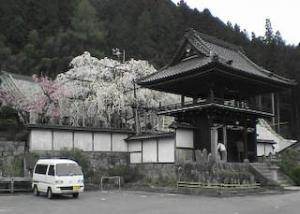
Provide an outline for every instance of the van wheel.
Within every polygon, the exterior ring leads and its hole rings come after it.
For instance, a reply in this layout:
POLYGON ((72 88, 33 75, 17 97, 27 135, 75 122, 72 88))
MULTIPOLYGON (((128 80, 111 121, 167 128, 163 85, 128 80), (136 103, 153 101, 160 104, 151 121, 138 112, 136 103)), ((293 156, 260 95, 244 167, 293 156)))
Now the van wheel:
POLYGON ((48 199, 52 199, 53 198, 53 194, 51 188, 48 188, 47 193, 47 197, 48 199))
POLYGON ((35 185, 33 189, 33 193, 35 196, 39 196, 40 195, 40 191, 39 193, 37 186, 35 185))
POLYGON ((73 198, 78 198, 79 194, 80 193, 73 193, 73 198))

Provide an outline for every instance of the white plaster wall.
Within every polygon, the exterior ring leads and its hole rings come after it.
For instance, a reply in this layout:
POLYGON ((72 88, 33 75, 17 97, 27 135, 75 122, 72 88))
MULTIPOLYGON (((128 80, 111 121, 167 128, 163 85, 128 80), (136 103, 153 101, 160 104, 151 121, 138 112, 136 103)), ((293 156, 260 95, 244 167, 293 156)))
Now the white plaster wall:
POLYGON ((137 152, 139 153, 130 153, 130 162, 133 163, 141 163, 141 152, 137 152))
POLYGON ((157 162, 157 144, 156 140, 146 140, 148 141, 143 141, 143 161, 144 163, 151 162, 157 162))
POLYGON ((270 153, 275 154, 273 147, 273 145, 271 144, 257 143, 257 156, 264 156, 262 155, 268 156, 270 153))
POLYGON ((142 150, 141 141, 136 141, 128 143, 128 146, 129 152, 141 151, 142 150))
POLYGON ((95 133, 94 136, 94 151, 111 151, 112 148, 110 147, 112 146, 111 143, 111 133, 95 133))
POLYGON ((33 129, 31 130, 30 141, 30 150, 33 151, 39 151, 39 150, 43 151, 48 150, 52 150, 52 135, 51 130, 39 130, 33 129))
POLYGON ((92 151, 92 134, 88 132, 75 132, 74 135, 74 147, 80 149, 84 151, 92 151))
POLYGON ((112 151, 124 152, 128 151, 127 146, 127 144, 125 140, 128 136, 129 135, 125 134, 113 133, 112 136, 112 151))
POLYGON ((69 150, 73 148, 73 136, 72 132, 64 131, 54 131, 53 134, 53 142, 54 150, 58 151, 64 148, 70 149, 69 150))
POLYGON ((193 142, 193 132, 192 130, 182 129, 176 129, 176 147, 188 148, 192 148, 194 147, 193 142))
POLYGON ((175 143, 174 139, 159 139, 158 149, 158 153, 159 159, 158 157, 159 162, 170 163, 174 162, 175 160, 175 143))

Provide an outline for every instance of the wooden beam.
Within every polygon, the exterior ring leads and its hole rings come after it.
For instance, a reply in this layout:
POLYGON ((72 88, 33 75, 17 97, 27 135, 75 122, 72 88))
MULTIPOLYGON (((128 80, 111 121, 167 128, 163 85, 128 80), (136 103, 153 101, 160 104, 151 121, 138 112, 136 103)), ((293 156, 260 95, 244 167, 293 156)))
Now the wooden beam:
POLYGON ((278 92, 276 95, 276 101, 277 115, 276 114, 277 118, 277 131, 280 135, 280 97, 278 92))
MULTIPOLYGON (((274 93, 271 93, 271 100, 272 110, 272 114, 275 115, 275 97, 274 93)), ((275 121, 276 123, 275 118, 276 120, 275 116, 273 117, 272 118, 272 123, 273 129, 275 126, 275 121)))
POLYGON ((244 152, 244 160, 247 159, 248 159, 248 138, 247 140, 248 136, 247 130, 248 126, 247 128, 247 122, 245 118, 244 123, 243 136, 244 152))

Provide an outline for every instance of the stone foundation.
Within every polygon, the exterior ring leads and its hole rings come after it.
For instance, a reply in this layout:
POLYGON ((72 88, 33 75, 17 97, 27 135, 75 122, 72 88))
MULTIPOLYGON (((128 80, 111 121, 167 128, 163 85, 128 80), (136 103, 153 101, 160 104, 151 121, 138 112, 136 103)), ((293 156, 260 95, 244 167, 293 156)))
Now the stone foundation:
POLYGON ((142 177, 142 182, 147 183, 149 184, 154 183, 165 185, 174 184, 176 185, 177 177, 177 172, 176 170, 177 168, 175 164, 161 164, 155 163, 157 164, 152 164, 148 163, 150 164, 130 164, 135 167, 136 167, 139 173, 142 177))
MULTIPOLYGON (((101 168, 105 169, 112 168, 118 166, 128 166, 129 164, 129 153, 127 152, 82 152, 83 155, 87 157, 90 163, 92 169, 97 169, 101 168)), ((28 164, 27 164, 29 169, 33 169, 34 166, 37 159, 38 158, 66 158, 65 151, 53 151, 49 152, 39 152, 31 153, 31 160, 28 160, 28 164), (32 156, 36 156, 35 158, 32 156)))

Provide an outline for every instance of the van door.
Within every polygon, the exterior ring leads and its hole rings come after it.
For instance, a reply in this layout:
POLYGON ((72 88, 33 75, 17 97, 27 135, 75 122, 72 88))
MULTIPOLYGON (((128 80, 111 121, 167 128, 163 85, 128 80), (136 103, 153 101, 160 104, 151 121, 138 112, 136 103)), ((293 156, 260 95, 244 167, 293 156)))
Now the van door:
POLYGON ((47 178, 47 182, 49 185, 50 186, 51 186, 53 192, 53 187, 55 184, 55 174, 54 165, 49 165, 48 171, 47 176, 48 174, 47 178))
POLYGON ((34 181, 37 185, 39 191, 44 192, 46 192, 48 185, 47 187, 46 175, 48 167, 48 165, 44 164, 37 164, 35 168, 34 177, 34 181))

